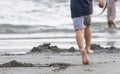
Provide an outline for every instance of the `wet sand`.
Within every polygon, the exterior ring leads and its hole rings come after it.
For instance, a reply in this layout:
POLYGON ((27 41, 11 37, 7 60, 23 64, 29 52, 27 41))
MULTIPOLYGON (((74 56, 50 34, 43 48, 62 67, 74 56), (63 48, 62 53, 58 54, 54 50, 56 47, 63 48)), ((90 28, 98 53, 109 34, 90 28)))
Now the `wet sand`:
MULTIPOLYGON (((114 47, 104 48, 99 45, 95 45, 93 44, 91 48, 95 50, 95 54, 90 54, 88 55, 90 59, 90 65, 83 65, 81 61, 81 55, 79 51, 80 50, 74 49, 74 51, 67 51, 71 48, 67 49, 65 49, 59 48, 59 53, 58 51, 53 48, 51 49, 50 51, 49 49, 54 46, 50 46, 50 45, 44 47, 48 50, 47 51, 33 52, 31 52, 33 49, 29 52, 26 54, 17 55, 9 54, 1 55, 0 58, 0 74, 89 74, 87 73, 92 74, 114 74, 112 73, 119 74, 120 72, 120 55, 120 51, 119 49, 114 47), (55 50, 53 51, 51 50, 53 49, 55 50)), ((44 45, 44 44, 37 47, 36 48, 45 46, 44 45)), ((58 50, 58 47, 54 47, 57 48, 58 50)))

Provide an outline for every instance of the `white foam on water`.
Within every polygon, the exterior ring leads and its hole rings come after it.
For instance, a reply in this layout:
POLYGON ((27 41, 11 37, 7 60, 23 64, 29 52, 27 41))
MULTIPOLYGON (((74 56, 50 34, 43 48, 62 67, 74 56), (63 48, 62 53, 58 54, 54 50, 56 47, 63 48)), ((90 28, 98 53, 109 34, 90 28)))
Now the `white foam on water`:
MULTIPOLYGON (((17 25, 44 25, 55 26, 59 26, 65 24, 71 24, 72 22, 70 15, 70 0, 63 0, 65 1, 57 0, 0 0, 0 24, 5 24, 7 23, 17 25)), ((93 18, 92 22, 105 22, 106 20, 106 13, 102 13, 104 14, 100 16, 94 16, 94 15, 98 14, 103 10, 98 7, 96 2, 94 2, 94 10, 93 18)), ((117 7, 117 14, 118 12, 119 14, 120 10, 119 6, 120 2, 118 0, 117 7)), ((120 22, 120 15, 118 14, 117 15, 116 20, 119 20, 120 22)))

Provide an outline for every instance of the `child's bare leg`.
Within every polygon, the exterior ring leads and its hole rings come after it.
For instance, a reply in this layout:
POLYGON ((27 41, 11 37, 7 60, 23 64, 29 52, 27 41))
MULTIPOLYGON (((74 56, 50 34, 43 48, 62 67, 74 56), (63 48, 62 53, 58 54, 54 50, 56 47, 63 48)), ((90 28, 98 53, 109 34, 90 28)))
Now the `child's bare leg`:
POLYGON ((87 53, 85 49, 81 49, 82 61, 82 62, 84 65, 88 65, 90 63, 89 59, 87 55, 87 53))
POLYGON ((85 48, 88 54, 93 53, 94 53, 93 49, 92 51, 90 46, 91 42, 91 26, 89 25, 87 25, 84 31, 85 40, 86 44, 86 47, 85 48))
POLYGON ((76 33, 76 39, 78 46, 80 49, 82 57, 82 63, 85 64, 89 64, 89 59, 87 55, 86 50, 84 48, 84 30, 83 29, 81 30, 77 30, 76 33))

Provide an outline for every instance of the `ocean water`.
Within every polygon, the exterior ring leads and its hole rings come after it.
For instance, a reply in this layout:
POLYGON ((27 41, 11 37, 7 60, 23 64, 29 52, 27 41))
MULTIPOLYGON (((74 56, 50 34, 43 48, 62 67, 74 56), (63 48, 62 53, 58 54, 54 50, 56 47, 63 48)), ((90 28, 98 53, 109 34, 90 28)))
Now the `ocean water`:
MULTIPOLYGON (((37 46, 44 43, 51 43, 51 45, 57 45, 58 47, 65 48, 69 48, 72 46, 76 48, 78 48, 76 44, 75 35, 72 24, 72 20, 70 16, 70 0, 0 0, 0 54, 12 53, 13 54, 23 54, 29 51, 35 46, 37 46)), ((96 16, 103 10, 97 6, 97 2, 94 0, 94 11, 92 21, 92 43, 100 44, 101 45, 106 47, 113 46, 120 47, 120 36, 119 32, 120 26, 120 14, 119 16, 120 10, 120 1, 118 0, 117 3, 116 10, 117 8, 117 15, 115 20, 117 24, 117 28, 113 28, 111 29, 107 28, 106 11, 101 15, 100 16, 96 16)))

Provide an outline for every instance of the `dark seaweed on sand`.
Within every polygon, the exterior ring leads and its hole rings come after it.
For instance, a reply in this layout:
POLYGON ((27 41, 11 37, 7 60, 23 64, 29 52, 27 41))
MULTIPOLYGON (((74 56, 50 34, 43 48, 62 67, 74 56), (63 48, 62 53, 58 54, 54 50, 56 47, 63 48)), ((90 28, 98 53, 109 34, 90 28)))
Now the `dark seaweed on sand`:
POLYGON ((34 48, 29 52, 52 52, 50 51, 55 52, 74 52, 79 51, 73 47, 71 47, 68 49, 64 49, 60 48, 57 46, 50 46, 50 43, 45 43, 42 45, 40 45, 36 47, 32 47, 34 48))
POLYGON ((3 67, 33 67, 34 65, 30 63, 25 63, 19 62, 15 60, 13 60, 11 61, 0 65, 1 69, 3 67))
POLYGON ((12 61, 4 63, 5 64, 0 64, 0 68, 9 67, 55 67, 62 68, 66 68, 70 66, 74 66, 72 64, 66 63, 57 63, 43 64, 39 64, 25 63, 19 62, 15 60, 12 60, 12 61))
MULTIPOLYGON (((75 47, 71 47, 67 49, 68 48, 60 48, 57 46, 51 46, 51 43, 45 43, 36 47, 32 47, 34 48, 28 53, 41 52, 79 52, 79 50, 74 48, 75 47)), ((95 51, 95 53, 99 53, 103 52, 110 53, 119 53, 120 51, 120 49, 112 46, 113 47, 109 47, 105 48, 101 46, 98 44, 91 44, 91 49, 95 51)))

